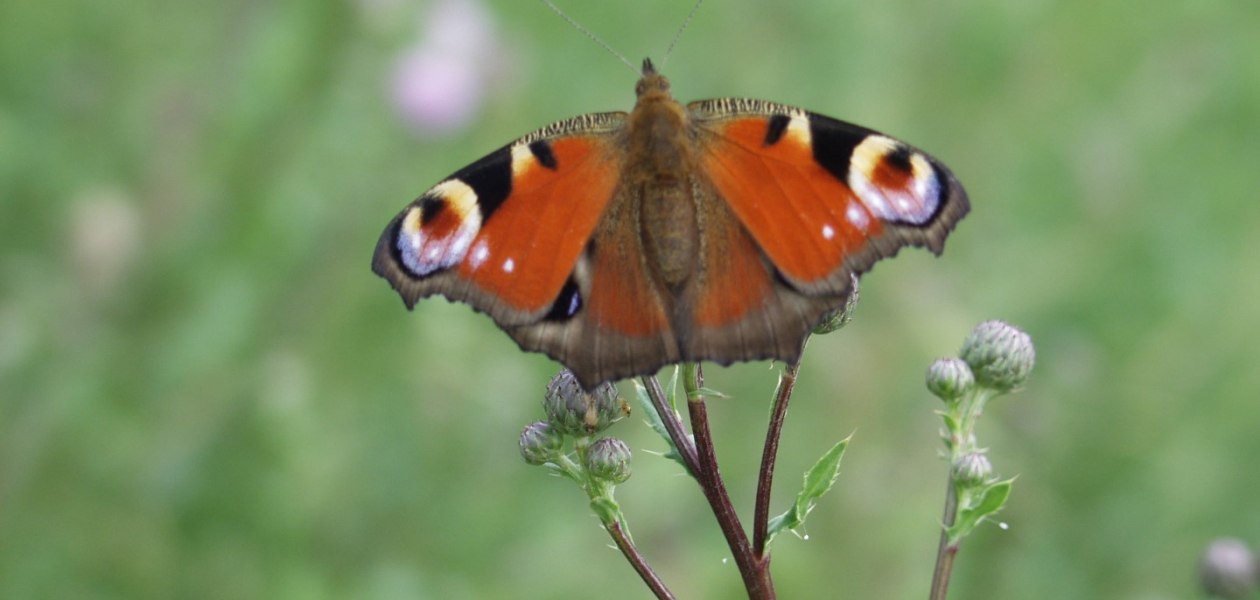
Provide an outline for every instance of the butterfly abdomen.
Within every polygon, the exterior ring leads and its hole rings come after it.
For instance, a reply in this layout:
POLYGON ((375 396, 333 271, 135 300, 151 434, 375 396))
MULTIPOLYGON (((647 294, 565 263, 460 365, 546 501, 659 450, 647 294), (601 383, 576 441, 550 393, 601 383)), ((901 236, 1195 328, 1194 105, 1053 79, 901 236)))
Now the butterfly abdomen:
POLYGON ((646 182, 638 191, 639 202, 640 236, 651 271, 667 289, 676 294, 687 281, 695 268, 699 238, 696 217, 696 205, 691 193, 689 180, 669 180, 646 182))

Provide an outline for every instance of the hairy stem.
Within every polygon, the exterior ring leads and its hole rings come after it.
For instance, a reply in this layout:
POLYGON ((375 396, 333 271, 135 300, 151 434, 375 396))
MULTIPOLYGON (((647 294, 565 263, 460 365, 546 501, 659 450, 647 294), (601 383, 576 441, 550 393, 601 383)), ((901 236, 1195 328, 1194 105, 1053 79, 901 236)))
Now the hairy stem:
POLYGON ((695 446, 684 430, 680 418, 669 404, 658 378, 654 375, 642 376, 641 380, 658 415, 690 475, 698 481, 700 477, 695 446))

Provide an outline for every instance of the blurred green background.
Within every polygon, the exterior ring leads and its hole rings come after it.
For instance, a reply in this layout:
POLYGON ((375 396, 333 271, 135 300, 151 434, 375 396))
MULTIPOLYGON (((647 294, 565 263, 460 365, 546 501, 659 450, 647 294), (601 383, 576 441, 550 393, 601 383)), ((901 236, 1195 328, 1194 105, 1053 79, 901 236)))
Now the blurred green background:
MULTIPOLYGON (((0 598, 647 598, 574 487, 520 461, 516 446, 520 427, 542 416, 538 400, 555 364, 522 352, 486 318, 463 306, 427 300, 411 315, 368 265, 380 228, 411 198, 454 170, 531 129, 582 112, 630 108, 635 76, 534 1, 394 0, 120 2, 14 0, 0 4, 0 598)), ((1260 545, 1260 4, 1210 1, 711 1, 702 7, 665 69, 680 100, 746 95, 793 104, 899 135, 941 157, 967 185, 974 205, 939 259, 911 250, 865 277, 855 323, 811 344, 783 443, 776 499, 782 507, 812 460, 838 438, 856 431, 838 485, 807 522, 808 540, 785 535, 775 546, 775 576, 782 598, 924 598, 929 582, 944 486, 934 401, 921 385, 930 360, 954 353, 975 322, 1001 317, 1032 333, 1039 361, 1027 391, 993 404, 979 431, 1000 474, 1020 476, 1001 528, 985 526, 964 545, 952 598, 1196 598, 1195 561, 1209 538, 1227 533, 1260 545)), ((683 598, 739 597, 740 581, 698 490, 671 464, 647 453, 663 448, 637 416, 612 429, 636 451, 635 476, 618 492, 640 545, 670 586, 683 598)), ((735 397, 710 406, 724 471, 741 512, 750 513, 755 466, 775 371, 763 363, 708 370, 709 383, 735 397)), ((685 0, 567 3, 572 15, 636 61, 661 54, 690 5, 685 0)))

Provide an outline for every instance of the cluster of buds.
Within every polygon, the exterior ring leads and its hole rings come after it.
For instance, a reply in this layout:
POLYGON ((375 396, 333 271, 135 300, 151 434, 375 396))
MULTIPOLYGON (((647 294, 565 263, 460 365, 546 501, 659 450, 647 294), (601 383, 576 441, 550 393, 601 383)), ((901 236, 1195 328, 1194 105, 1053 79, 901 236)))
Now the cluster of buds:
POLYGON ((966 339, 958 357, 937 359, 929 368, 926 380, 927 389, 947 403, 956 402, 971 392, 976 385, 1000 393, 1009 392, 1020 388, 1030 376, 1035 360, 1035 350, 1028 334, 1002 321, 990 320, 975 327, 966 339))
POLYGON ((590 392, 583 389, 571 371, 564 369, 551 379, 544 394, 543 407, 549 423, 563 434, 573 436, 590 436, 605 430, 613 423, 629 415, 629 406, 620 396, 616 387, 609 383, 603 383, 590 392))
POLYGON ((994 474, 991 462, 976 440, 975 426, 989 398, 1017 389, 1026 383, 1035 362, 1035 353, 1031 339, 1026 333, 1004 322, 992 320, 981 323, 966 338, 958 357, 937 359, 928 369, 925 383, 928 390, 944 402, 942 437, 949 452, 952 492, 957 502, 954 514, 949 516, 947 530, 949 543, 956 544, 981 522, 1000 509, 1010 491, 1011 480, 1002 481, 994 474))
POLYGON ((615 438, 592 438, 629 414, 629 405, 620 396, 615 386, 605 383, 590 391, 584 390, 571 372, 565 369, 550 380, 544 393, 543 404, 546 420, 533 423, 524 428, 519 439, 520 452, 526 462, 533 465, 546 465, 582 485, 593 497, 607 494, 609 486, 624 483, 629 477, 631 452, 625 443, 615 438), (564 451, 566 439, 572 439, 576 460, 564 451))

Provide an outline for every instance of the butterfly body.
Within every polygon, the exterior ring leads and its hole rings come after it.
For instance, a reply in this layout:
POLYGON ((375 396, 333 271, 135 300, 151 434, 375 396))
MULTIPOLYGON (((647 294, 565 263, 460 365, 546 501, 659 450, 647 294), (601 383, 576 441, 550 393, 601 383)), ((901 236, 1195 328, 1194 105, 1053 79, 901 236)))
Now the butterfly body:
POLYGON ((708 360, 722 363, 769 358, 795 360, 810 330, 848 295, 853 277, 906 245, 921 245, 939 254, 948 231, 969 210, 965 193, 949 171, 925 153, 873 131, 787 106, 757 100, 721 99, 681 104, 670 96, 668 81, 646 60, 633 112, 587 114, 542 128, 466 167, 421 195, 392 221, 379 240, 372 268, 391 283, 410 308, 420 298, 439 293, 488 314, 526 350, 544 352, 569 367, 584 386, 654 371, 674 362, 708 360))

